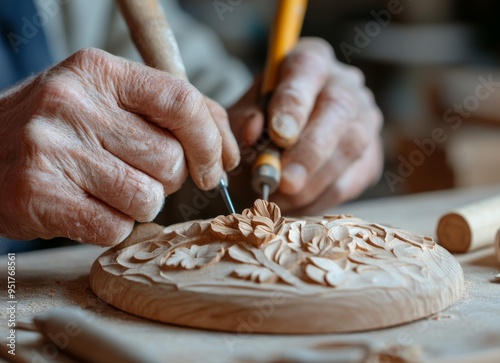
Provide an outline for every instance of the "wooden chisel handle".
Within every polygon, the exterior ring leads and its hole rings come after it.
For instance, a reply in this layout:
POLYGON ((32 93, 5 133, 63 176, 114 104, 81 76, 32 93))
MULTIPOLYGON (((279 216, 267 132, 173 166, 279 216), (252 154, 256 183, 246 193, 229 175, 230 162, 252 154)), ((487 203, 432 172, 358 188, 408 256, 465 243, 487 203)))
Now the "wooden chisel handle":
POLYGON ((131 36, 136 46, 147 65, 170 73, 180 78, 187 80, 187 75, 174 34, 160 5, 157 0, 117 0, 124 17, 128 25, 131 36))
POLYGON ((277 86, 279 70, 283 61, 288 54, 295 46, 300 34, 307 6, 307 0, 279 0, 277 6, 276 13, 271 31, 262 83, 261 94, 262 102, 267 121, 267 131, 271 137, 274 145, 268 145, 259 155, 253 166, 252 173, 252 185, 255 192, 260 193, 262 199, 267 200, 269 195, 277 190, 279 186, 281 178, 281 153, 280 148, 284 148, 292 146, 297 140, 291 139, 285 135, 275 133, 271 125, 272 120, 268 120, 267 113, 268 103, 272 93, 277 86))

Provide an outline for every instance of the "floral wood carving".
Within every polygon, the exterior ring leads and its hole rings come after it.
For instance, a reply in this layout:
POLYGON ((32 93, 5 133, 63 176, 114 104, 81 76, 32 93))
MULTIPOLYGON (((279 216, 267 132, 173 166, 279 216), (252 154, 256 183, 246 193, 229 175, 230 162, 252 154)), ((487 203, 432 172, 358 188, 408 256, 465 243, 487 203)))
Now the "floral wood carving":
POLYGON ((92 290, 101 298, 114 306, 137 315, 164 322, 224 331, 278 333, 314 333, 359 331, 395 325, 429 316, 449 306, 459 299, 463 291, 463 274, 457 261, 431 238, 365 221, 348 215, 331 215, 298 219, 283 217, 275 204, 257 200, 253 207, 238 214, 177 224, 165 228, 154 224, 139 224, 124 242, 102 254, 93 265, 90 278, 92 290))
MULTIPOLYGON (((275 204, 258 199, 252 208, 246 209, 242 213, 218 217, 210 221, 196 221, 167 227, 161 239, 153 242, 147 241, 118 251, 117 263, 131 269, 148 260, 160 268, 162 276, 166 278, 170 270, 182 270, 209 269, 216 264, 232 262, 226 278, 244 280, 259 284, 280 283, 303 288, 307 285, 319 285, 332 288, 336 288, 355 280, 360 287, 367 284, 375 277, 387 274, 392 275, 398 268, 398 273, 409 274, 414 279, 424 279, 429 266, 420 256, 432 250, 437 246, 431 237, 426 237, 368 222, 346 215, 335 215, 300 220, 282 217, 279 207, 275 204)), ((399 281, 380 277, 378 284, 393 284, 399 281)))

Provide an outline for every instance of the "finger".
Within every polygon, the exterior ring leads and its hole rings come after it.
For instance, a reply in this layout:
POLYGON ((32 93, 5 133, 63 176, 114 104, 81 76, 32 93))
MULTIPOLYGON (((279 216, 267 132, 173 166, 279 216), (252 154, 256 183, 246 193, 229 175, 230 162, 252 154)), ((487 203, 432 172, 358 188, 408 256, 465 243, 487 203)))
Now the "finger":
MULTIPOLYGON (((127 96, 128 100, 124 101, 125 105, 134 112, 139 113, 159 126, 170 130, 183 146, 184 151, 190 173, 194 181, 201 189, 206 190, 216 188, 224 172, 222 161, 222 139, 216 124, 210 113, 203 97, 196 89, 186 82, 175 79, 167 75, 158 75, 158 77, 152 77, 151 82, 157 84, 133 88, 127 96), (145 92, 148 87, 153 93, 145 92), (163 78, 163 83, 157 78, 163 78)), ((132 77, 137 78, 138 74, 132 77)))
POLYGON ((61 200, 60 193, 57 197, 60 203, 45 214, 50 216, 50 220, 46 225, 46 231, 50 231, 50 235, 45 238, 60 237, 66 237, 81 243, 89 243, 104 246, 113 246, 121 242, 130 235, 135 224, 135 220, 95 198, 85 193, 78 193, 72 192, 72 195, 65 195, 65 200, 61 200))
POLYGON ((270 135, 276 145, 285 148, 290 147, 296 143, 302 130, 306 125, 319 93, 330 75, 333 53, 330 45, 323 41, 309 39, 301 41, 289 56, 284 60, 280 70, 278 84, 272 95, 268 108, 268 115, 270 135))
POLYGON ((101 99, 111 94, 118 106, 127 111, 138 114, 157 125, 170 131, 177 139, 183 147, 189 171, 196 184, 202 189, 206 190, 214 188, 219 182, 224 173, 222 162, 222 142, 220 133, 215 122, 210 114, 204 98, 192 85, 167 73, 113 56, 105 52, 94 49, 86 49, 78 52, 67 60, 64 64, 75 69, 80 75, 84 71, 95 74, 95 64, 100 64, 105 75, 102 80, 96 77, 91 80, 101 99))
POLYGON ((279 193, 275 196, 277 202, 283 209, 300 206, 306 206, 315 202, 322 193, 342 176, 363 153, 366 146, 364 142, 359 142, 359 136, 363 134, 363 130, 350 128, 346 130, 345 135, 341 140, 339 146, 327 161, 315 174, 310 176, 306 183, 306 187, 296 194, 290 195, 279 193))
POLYGON ((44 159, 46 163, 38 163, 39 166, 43 166, 43 170, 31 170, 23 174, 14 175, 16 183, 9 187, 10 193, 4 196, 3 202, 5 206, 10 206, 12 220, 7 229, 2 229, 14 238, 23 239, 41 238, 48 239, 56 237, 66 237, 79 242, 96 244, 106 246, 112 246, 124 240, 132 232, 135 220, 85 192, 69 178, 64 172, 53 165, 44 157, 39 157, 38 160, 44 159), (27 208, 18 208, 22 206, 27 208))
POLYGON ((92 154, 88 154, 89 147, 84 145, 75 146, 67 151, 68 159, 63 161, 66 165, 64 170, 69 178, 78 186, 91 195, 139 222, 152 221, 162 208, 165 196, 162 184, 144 173, 130 166, 104 150, 94 150, 92 154))
POLYGON ((224 168, 227 172, 237 167, 240 161, 240 156, 238 144, 231 130, 229 123, 228 115, 225 109, 215 101, 207 97, 205 97, 209 110, 218 128, 222 138, 222 157, 224 168))
POLYGON ((284 152, 282 157, 283 171, 282 181, 279 189, 286 194, 297 194, 305 187, 309 177, 313 175, 323 166, 338 147, 345 132, 357 117, 357 106, 351 93, 341 86, 330 82, 322 91, 319 96, 309 122, 297 144, 284 152))
MULTIPOLYGON (((103 147, 115 156, 135 168, 149 175, 163 184, 165 194, 170 194, 180 189, 188 174, 183 148, 179 141, 168 131, 148 122, 137 115, 122 111, 114 112, 103 118, 114 124, 107 128, 97 127, 103 147)), ((82 110, 82 117, 86 116, 82 110)))
POLYGON ((281 194, 276 194, 273 197, 283 210, 294 215, 313 215, 320 214, 334 206, 357 197, 369 186, 375 183, 380 177, 383 160, 383 153, 381 144, 377 141, 372 141, 364 151, 362 156, 350 165, 348 169, 326 188, 322 189, 321 193, 315 193, 316 197, 297 196, 292 199, 288 196, 281 194))
POLYGON ((262 76, 257 76, 252 86, 242 98, 238 102, 228 109, 228 114, 232 130, 238 142, 250 146, 255 144, 263 132, 264 122, 264 115, 259 102, 262 76))

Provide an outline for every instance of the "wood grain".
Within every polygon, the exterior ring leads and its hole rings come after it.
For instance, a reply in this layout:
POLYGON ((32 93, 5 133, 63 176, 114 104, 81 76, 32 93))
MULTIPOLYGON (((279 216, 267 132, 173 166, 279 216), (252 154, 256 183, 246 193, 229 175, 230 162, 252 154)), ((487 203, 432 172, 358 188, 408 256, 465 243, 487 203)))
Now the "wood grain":
POLYGON ((115 307, 139 316, 167 323, 207 329, 248 333, 317 333, 362 331, 392 326, 416 320, 441 311, 457 301, 463 292, 463 273, 457 261, 430 238, 368 222, 344 215, 305 218, 300 220, 282 217, 278 206, 258 200, 254 207, 241 213, 218 217, 212 220, 192 221, 164 228, 155 224, 139 224, 126 241, 104 253, 93 265, 90 278, 92 290, 101 298, 115 307))

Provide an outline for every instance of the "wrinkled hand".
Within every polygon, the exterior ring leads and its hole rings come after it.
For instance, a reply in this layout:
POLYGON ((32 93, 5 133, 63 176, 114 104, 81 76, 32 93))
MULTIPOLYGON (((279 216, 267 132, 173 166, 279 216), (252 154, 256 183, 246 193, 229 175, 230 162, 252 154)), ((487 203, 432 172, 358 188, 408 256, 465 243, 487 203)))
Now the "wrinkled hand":
POLYGON ((189 172, 197 185, 204 190, 216 187, 224 171, 236 167, 239 161, 238 147, 229 127, 226 111, 214 102, 205 98, 190 84, 160 71, 115 57, 94 48, 78 52, 60 64, 18 87, 0 95, 0 235, 18 239, 66 237, 85 242, 110 245, 116 244, 128 236, 132 229, 135 221, 151 221, 163 206, 164 196, 179 189, 189 172))
MULTIPOLYGON (((382 115, 375 103, 371 92, 365 87, 362 73, 356 68, 342 64, 336 60, 330 45, 320 39, 302 39, 282 64, 278 84, 268 105, 268 124, 273 142, 286 149, 282 155, 283 174, 278 192, 270 198, 288 213, 315 213, 357 196, 380 176, 382 165, 381 140, 379 134, 382 123, 382 115)), ((258 103, 260 82, 256 81, 247 94, 229 110, 230 123, 242 150, 242 162, 253 163, 255 155, 249 151, 248 145, 253 145, 261 134, 264 126, 264 116, 258 103)))

